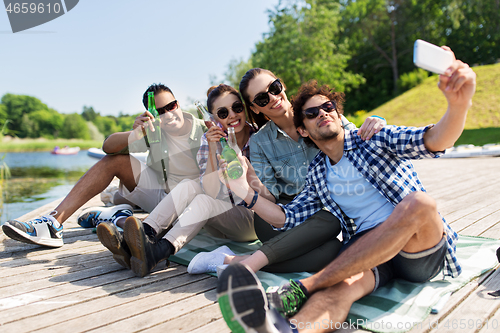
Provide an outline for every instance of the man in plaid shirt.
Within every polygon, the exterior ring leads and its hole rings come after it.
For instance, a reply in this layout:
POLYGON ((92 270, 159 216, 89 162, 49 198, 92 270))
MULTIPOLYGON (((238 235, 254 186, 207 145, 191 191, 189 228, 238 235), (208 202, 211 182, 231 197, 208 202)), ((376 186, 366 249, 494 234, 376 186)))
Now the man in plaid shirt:
MULTIPOLYGON (((310 164, 305 187, 290 204, 280 207, 258 196, 248 185, 243 178, 230 182, 231 189, 248 203, 254 202, 253 210, 277 229, 286 230, 301 223, 324 206, 341 221, 344 245, 338 257, 320 272, 300 281, 293 281, 268 294, 270 306, 284 316, 296 315, 280 331, 297 331, 301 323, 322 322, 333 323, 327 327, 314 327, 320 331, 330 331, 340 326, 346 318, 352 303, 394 278, 400 278, 415 282, 424 282, 443 272, 446 276, 456 277, 462 272, 455 255, 457 235, 439 214, 434 200, 426 193, 409 159, 440 156, 445 149, 451 147, 462 133, 476 84, 476 75, 468 66, 457 59, 439 80, 438 86, 448 100, 448 110, 437 124, 421 128, 386 126, 369 141, 360 140, 355 131, 346 131, 342 128, 336 108, 343 100, 342 95, 334 92, 326 86, 318 87, 315 81, 303 85, 293 100, 294 121, 299 133, 321 151, 310 164)), ((250 282, 256 277, 243 266, 233 265, 227 268, 220 279, 220 287, 232 281, 231 292, 218 289, 220 296, 227 295, 230 300, 245 297, 264 298, 263 293, 255 293, 255 289, 262 291, 259 283, 250 282), (252 283, 255 287, 252 295, 248 288, 252 283)), ((231 306, 231 311, 232 323, 243 328, 274 332, 279 330, 261 315, 261 320, 249 320, 250 309, 231 306)), ((268 310, 246 299, 254 314, 268 310)))

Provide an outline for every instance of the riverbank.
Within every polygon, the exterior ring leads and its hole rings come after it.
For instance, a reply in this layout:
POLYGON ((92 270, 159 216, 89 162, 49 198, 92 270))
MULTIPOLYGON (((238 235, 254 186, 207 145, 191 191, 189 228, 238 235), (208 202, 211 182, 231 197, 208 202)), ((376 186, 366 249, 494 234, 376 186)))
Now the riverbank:
POLYGON ((75 147, 79 147, 83 150, 88 150, 89 148, 102 146, 102 141, 98 140, 63 139, 54 139, 52 140, 44 138, 30 139, 26 139, 14 138, 9 136, 5 136, 1 139, 0 152, 35 152, 52 151, 55 146, 64 147, 64 146, 75 147))

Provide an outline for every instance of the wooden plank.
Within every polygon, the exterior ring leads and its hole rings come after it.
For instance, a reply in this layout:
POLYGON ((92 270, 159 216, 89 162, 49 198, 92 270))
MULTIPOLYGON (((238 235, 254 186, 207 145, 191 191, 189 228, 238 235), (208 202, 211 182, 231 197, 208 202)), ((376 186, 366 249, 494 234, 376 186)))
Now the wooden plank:
POLYGON ((483 207, 482 202, 476 205, 472 205, 463 209, 447 215, 446 214, 445 218, 455 231, 459 232, 467 227, 472 224, 492 214, 495 214, 499 212, 500 208, 496 202, 483 207))
POLYGON ((19 263, 15 263, 21 261, 24 259, 16 260, 11 262, 5 263, 5 268, 0 262, 0 278, 4 278, 12 276, 17 276, 28 273, 39 272, 46 270, 52 270, 67 266, 89 265, 95 261, 111 258, 112 254, 102 246, 97 246, 93 247, 89 247, 82 249, 76 249, 75 252, 67 252, 63 255, 56 257, 52 255, 31 260, 25 260, 32 263, 26 265, 19 263))
POLYGON ((458 331, 463 332, 477 332, 477 325, 470 327, 468 326, 469 320, 476 322, 483 322, 496 312, 500 305, 498 299, 487 294, 488 292, 500 289, 500 271, 496 270, 491 276, 454 309, 448 316, 440 320, 440 321, 431 332, 447 333, 448 332, 453 333, 458 331))
POLYGON ((196 293, 203 292, 214 288, 214 280, 206 276, 191 276, 184 274, 164 281, 146 285, 140 288, 131 289, 121 293, 117 293, 77 304, 70 304, 62 308, 50 311, 49 317, 45 313, 30 317, 2 326, 17 333, 24 333, 35 329, 39 332, 48 331, 62 331, 81 332, 93 329, 125 319, 136 314, 141 314, 165 305, 171 304, 183 299, 191 297, 196 293))
MULTIPOLYGON (((463 229, 460 233, 461 234, 467 235, 476 236, 483 234, 484 232, 500 222, 500 216, 498 213, 500 210, 495 213, 491 214, 488 216, 478 221, 463 229)), ((500 194, 499 197, 500 199, 500 194)))
POLYGON ((226 324, 223 318, 220 318, 205 325, 196 329, 192 330, 191 333, 227 333, 231 332, 227 325, 226 324))
POLYGON ((140 287, 165 280, 176 275, 185 274, 186 270, 185 266, 176 266, 176 267, 158 271, 150 275, 146 278, 136 278, 132 271, 124 270, 102 275, 72 283, 68 283, 45 289, 40 291, 30 292, 14 297, 0 299, 0 324, 11 321, 17 318, 23 318, 40 312, 44 313, 58 307, 63 303, 68 302, 67 299, 57 298, 63 296, 74 297, 78 301, 78 295, 85 295, 81 298, 88 300, 95 293, 101 296, 101 289, 109 294, 140 287), (50 305, 45 305, 39 309, 35 306, 41 302, 50 305), (33 307, 27 306, 37 302, 33 307), (30 312, 24 311, 30 308, 30 312), (53 308, 52 304, 57 304, 53 308))
MULTIPOLYGON (((0 294, 3 294, 1 289, 10 286, 16 286, 20 284, 20 280, 23 283, 44 280, 54 278, 57 276, 62 276, 71 273, 75 273, 87 269, 91 266, 109 266, 117 264, 109 253, 102 253, 107 256, 89 258, 89 260, 79 262, 72 265, 60 263, 54 265, 53 263, 51 268, 49 264, 45 269, 37 269, 32 271, 22 272, 15 275, 11 275, 7 277, 2 277, 2 282, 0 288, 0 294)), ((122 266, 118 266, 115 268, 119 268, 122 266)))
POLYGON ((489 318, 488 319, 487 321, 483 323, 482 327, 480 327, 480 329, 479 333, 498 333, 500 330, 500 309, 497 309, 497 310, 493 316, 489 318))
POLYGON ((496 224, 487 230, 483 232, 480 236, 487 237, 491 238, 500 239, 500 223, 498 223, 496 224))
MULTIPOLYGON (((185 298, 172 304, 166 300, 174 296, 167 294, 163 299, 169 305, 161 304, 156 308, 148 310, 147 312, 135 313, 128 318, 111 324, 106 325, 92 331, 96 333, 98 332, 113 333, 111 332, 121 333, 127 331, 129 332, 143 330, 150 328, 199 309, 215 303, 216 297, 216 289, 193 296, 188 294, 187 295, 192 297, 185 298)), ((142 309, 147 306, 148 302, 143 302, 146 304, 140 303, 133 307, 135 309, 142 309)), ((59 331, 51 331, 47 330, 47 333, 59 331)), ((62 333, 67 331, 61 330, 62 333)))
MULTIPOLYGON (((200 327, 208 324, 216 320, 221 318, 221 315, 218 304, 212 304, 205 307, 192 312, 185 315, 172 320, 153 327, 142 332, 150 333, 179 332, 190 332, 194 329, 200 328, 200 327)), ((231 331, 228 329, 222 330, 226 332, 231 331)))

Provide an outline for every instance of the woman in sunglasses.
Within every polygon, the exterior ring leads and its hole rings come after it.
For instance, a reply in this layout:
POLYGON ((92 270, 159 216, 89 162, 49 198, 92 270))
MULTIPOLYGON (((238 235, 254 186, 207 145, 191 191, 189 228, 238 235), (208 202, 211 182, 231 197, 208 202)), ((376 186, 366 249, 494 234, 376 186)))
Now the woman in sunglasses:
MULTIPOLYGON (((260 128, 250 141, 250 163, 248 173, 249 183, 258 194, 274 202, 288 204, 303 188, 309 164, 318 152, 318 149, 308 147, 297 131, 293 121, 293 109, 285 93, 286 86, 272 71, 259 68, 248 70, 241 80, 239 87, 245 103, 249 109, 249 121, 260 128)), ((319 271, 336 257, 341 245, 340 241, 336 238, 340 231, 340 222, 329 212, 322 210, 300 225, 286 232, 275 231, 271 226, 256 214, 254 214, 254 224, 256 233, 263 246, 251 256, 226 256, 223 261, 224 264, 241 261, 255 271, 262 269, 272 272, 319 271)), ((369 139, 385 125, 385 120, 377 117, 369 117, 358 131, 365 140, 369 139)), ((342 116, 343 127, 354 130, 355 125, 342 116)), ((336 106, 329 105, 324 108, 336 106)))

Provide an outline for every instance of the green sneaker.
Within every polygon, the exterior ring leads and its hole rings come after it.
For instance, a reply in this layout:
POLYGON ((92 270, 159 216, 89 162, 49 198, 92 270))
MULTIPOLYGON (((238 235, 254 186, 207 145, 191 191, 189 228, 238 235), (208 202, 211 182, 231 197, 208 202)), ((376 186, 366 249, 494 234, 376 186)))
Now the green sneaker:
POLYGON ((301 306, 305 303, 308 298, 298 282, 290 279, 289 283, 285 284, 278 288, 276 287, 271 287, 266 290, 268 300, 270 307, 276 309, 282 316, 286 317, 290 317, 294 315, 299 311, 301 306))

